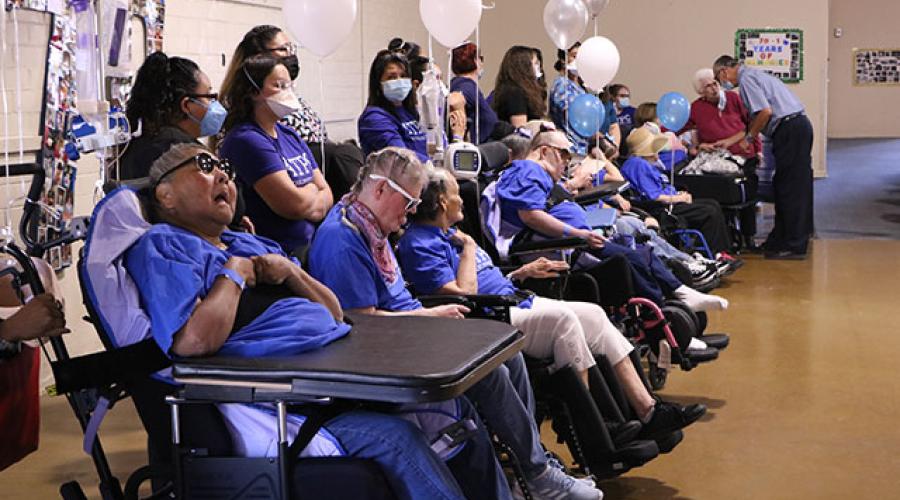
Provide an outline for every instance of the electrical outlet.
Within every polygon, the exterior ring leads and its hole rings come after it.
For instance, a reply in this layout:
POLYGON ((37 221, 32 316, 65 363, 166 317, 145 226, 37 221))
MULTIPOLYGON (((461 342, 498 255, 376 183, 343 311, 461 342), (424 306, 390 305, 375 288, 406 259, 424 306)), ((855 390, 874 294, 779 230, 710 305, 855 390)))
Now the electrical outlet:
POLYGON ((835 27, 833 33, 835 38, 841 38, 843 34, 843 32, 842 28, 838 27, 836 29, 835 27))

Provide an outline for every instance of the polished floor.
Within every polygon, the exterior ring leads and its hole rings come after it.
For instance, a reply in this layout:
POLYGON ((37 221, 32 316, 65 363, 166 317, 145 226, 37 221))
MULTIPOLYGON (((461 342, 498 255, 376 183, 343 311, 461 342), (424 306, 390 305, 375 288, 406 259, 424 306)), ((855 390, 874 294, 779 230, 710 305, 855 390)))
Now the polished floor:
MULTIPOLYGON (((797 499, 900 498, 900 386, 892 379, 900 358, 896 287, 900 280, 900 241, 820 240, 814 243, 812 257, 804 262, 772 262, 749 256, 747 265, 718 291, 732 302, 729 312, 711 316, 713 328, 732 333, 732 345, 717 362, 688 372, 674 371, 661 395, 674 401, 706 403, 711 411, 703 420, 689 428, 684 442, 672 452, 622 477, 602 483, 607 499, 797 499)), ((80 450, 80 433, 66 405, 60 398, 44 398, 41 450, 0 474, 2 498, 53 498, 60 483, 75 479, 85 485, 89 497, 98 498, 90 460, 80 450)), ((102 433, 110 461, 121 478, 143 462, 144 437, 130 403, 115 408, 103 424, 102 433)), ((550 430, 545 430, 545 443, 554 442, 550 430)))

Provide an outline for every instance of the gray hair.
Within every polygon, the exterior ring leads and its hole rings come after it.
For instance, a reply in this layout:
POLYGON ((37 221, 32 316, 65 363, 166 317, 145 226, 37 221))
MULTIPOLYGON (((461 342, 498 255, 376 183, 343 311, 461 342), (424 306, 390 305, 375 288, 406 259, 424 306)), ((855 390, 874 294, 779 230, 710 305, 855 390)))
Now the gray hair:
POLYGON ((698 70, 693 77, 692 82, 693 87, 696 93, 701 94, 705 85, 709 82, 715 81, 715 74, 712 68, 703 68, 698 70))
POLYGON ((358 195, 366 185, 373 181, 368 177, 372 174, 378 174, 403 184, 409 181, 414 181, 418 184, 424 184, 428 179, 429 169, 420 161, 415 153, 407 149, 396 147, 388 147, 369 154, 363 166, 360 170, 356 181, 351 189, 352 195, 358 195))
POLYGON ((728 55, 723 55, 716 59, 713 65, 713 70, 714 74, 718 74, 719 71, 724 68, 730 68, 740 65, 739 61, 733 57, 728 55))

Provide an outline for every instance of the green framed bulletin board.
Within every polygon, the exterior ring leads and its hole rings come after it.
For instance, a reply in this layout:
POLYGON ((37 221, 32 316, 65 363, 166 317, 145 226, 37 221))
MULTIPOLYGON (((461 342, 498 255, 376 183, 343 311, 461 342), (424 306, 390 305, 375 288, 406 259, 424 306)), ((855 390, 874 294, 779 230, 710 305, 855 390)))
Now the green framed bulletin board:
POLYGON ((735 34, 735 58, 745 65, 763 70, 779 78, 786 83, 797 83, 803 80, 803 33, 801 29, 767 28, 763 29, 738 29, 735 34))

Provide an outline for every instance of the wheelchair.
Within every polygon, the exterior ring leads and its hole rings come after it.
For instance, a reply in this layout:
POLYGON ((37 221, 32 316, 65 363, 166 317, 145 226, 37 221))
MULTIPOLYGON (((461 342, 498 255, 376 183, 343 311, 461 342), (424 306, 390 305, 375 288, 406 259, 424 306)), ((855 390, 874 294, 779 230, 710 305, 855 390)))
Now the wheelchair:
MULTIPOLYGON (((296 458, 330 417, 361 405, 444 401, 455 397, 520 350, 522 335, 507 325, 475 319, 462 343, 456 335, 452 345, 440 346, 448 328, 459 331, 459 321, 430 318, 427 325, 404 318, 357 318, 353 329, 366 331, 315 351, 287 358, 247 359, 220 357, 169 360, 149 336, 149 321, 140 309, 127 308, 139 298, 120 293, 119 284, 130 280, 123 268, 113 265, 124 249, 106 244, 91 244, 98 227, 122 233, 125 242, 136 240, 144 223, 136 197, 131 191, 123 190, 102 200, 91 219, 78 218, 57 238, 47 243, 34 243, 32 223, 36 218, 37 206, 28 201, 20 228, 29 253, 38 256, 55 245, 88 239, 77 267, 85 305, 106 351, 70 358, 63 338, 50 339, 54 356, 50 359, 58 392, 66 396, 85 434, 84 442, 100 478, 100 496, 105 499, 137 498, 142 484, 151 480, 153 491, 149 498, 232 498, 250 496, 258 498, 395 498, 381 469, 372 461, 350 457, 296 458), (104 414, 116 404, 130 396, 148 434, 149 464, 130 475, 124 487, 112 473, 98 433, 104 414), (212 405, 226 402, 272 404, 277 411, 278 453, 274 458, 236 457, 221 412, 212 405), (285 418, 295 405, 303 405, 309 415, 292 443, 289 438, 285 418), (389 355, 397 341, 424 352, 411 363, 393 359, 389 355), (434 357, 435 345, 443 355, 434 357), (172 374, 164 380, 160 373, 172 374)), ((28 256, 11 242, 4 247, 20 263, 14 279, 31 285, 35 294, 44 291, 28 256)), ((85 494, 77 482, 68 482, 59 489, 64 499, 82 499, 85 494)), ((43 168, 34 170, 33 191, 43 186, 43 168)), ((458 429, 448 429, 441 437, 459 443, 458 429)))

